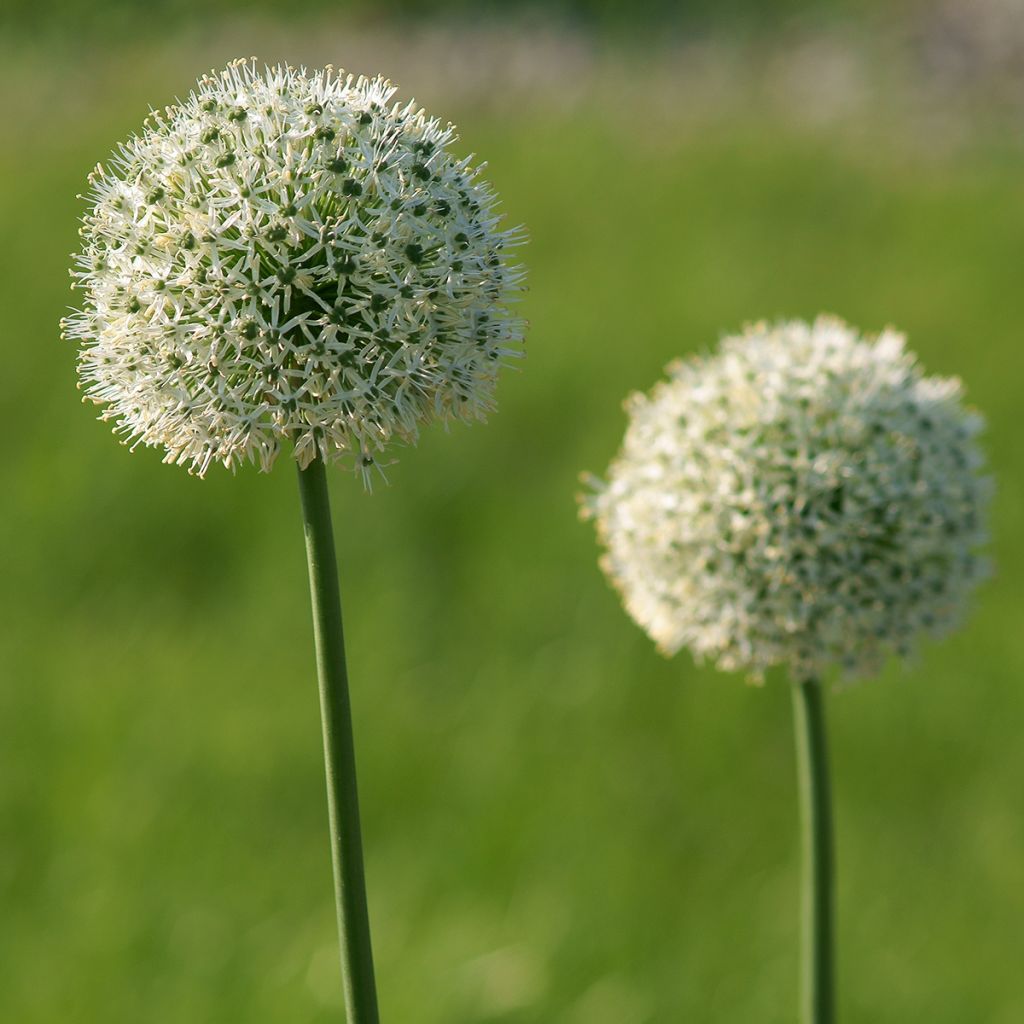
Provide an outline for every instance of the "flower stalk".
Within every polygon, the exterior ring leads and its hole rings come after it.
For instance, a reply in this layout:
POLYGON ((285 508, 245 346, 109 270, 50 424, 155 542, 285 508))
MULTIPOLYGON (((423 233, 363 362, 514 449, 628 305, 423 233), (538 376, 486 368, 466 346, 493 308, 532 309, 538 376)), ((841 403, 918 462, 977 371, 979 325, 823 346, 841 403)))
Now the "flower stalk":
POLYGON ((298 472, 304 530, 308 562, 323 733, 329 821, 345 1004, 349 1024, 378 1024, 379 1019, 373 965, 359 814, 354 746, 343 632, 340 593, 324 461, 318 458, 298 472))
POLYGON ((755 324, 722 341, 717 352, 674 363, 666 380, 627 402, 629 422, 623 443, 604 480, 589 478, 590 490, 581 500, 583 516, 594 520, 604 552, 600 565, 621 593, 626 610, 668 656, 685 647, 727 671, 743 670, 756 682, 770 669, 788 669, 793 689, 803 855, 802 1024, 833 1024, 835 1017, 834 871, 831 802, 821 679, 839 671, 848 679, 876 674, 891 656, 907 657, 923 635, 937 636, 956 625, 971 593, 989 570, 981 552, 991 488, 977 440, 983 420, 965 404, 959 380, 927 376, 892 328, 872 339, 832 316, 813 320, 755 324))
POLYGON ((834 864, 832 811, 822 687, 818 678, 810 678, 792 685, 800 808, 803 865, 802 888, 801 1024, 833 1024, 835 1017, 834 864))
POLYGON ((523 287, 524 271, 510 255, 526 239, 520 228, 504 228, 496 194, 470 159, 455 154, 456 130, 411 103, 394 103, 395 87, 386 80, 280 65, 262 68, 251 58, 203 76, 186 99, 151 114, 92 174, 72 277, 84 300, 62 323, 62 335, 79 342, 79 384, 134 451, 140 443, 164 449, 165 462, 184 465, 201 477, 216 463, 233 470, 247 461, 268 472, 283 450, 298 464, 319 676, 331 841, 348 1024, 377 1024, 378 1016, 362 855, 349 694, 325 464, 341 462, 360 473, 367 489, 393 446, 415 444, 421 428, 432 422, 481 421, 494 409, 498 372, 521 352, 525 322, 511 309, 523 287))

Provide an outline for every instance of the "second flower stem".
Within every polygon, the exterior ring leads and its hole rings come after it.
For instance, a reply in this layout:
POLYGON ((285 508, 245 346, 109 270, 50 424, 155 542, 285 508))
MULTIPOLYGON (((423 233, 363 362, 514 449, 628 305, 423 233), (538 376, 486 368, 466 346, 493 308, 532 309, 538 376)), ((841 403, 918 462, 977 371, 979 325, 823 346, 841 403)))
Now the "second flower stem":
POLYGON ((298 474, 309 572, 324 745, 329 821, 344 993, 348 1024, 379 1024, 364 871, 353 736, 341 612, 341 603, 326 476, 324 463, 318 458, 298 474))
POLYGON ((808 679, 792 685, 799 790, 803 864, 802 901, 801 1024, 833 1024, 835 1017, 834 908, 834 863, 832 811, 822 687, 818 679, 808 679))

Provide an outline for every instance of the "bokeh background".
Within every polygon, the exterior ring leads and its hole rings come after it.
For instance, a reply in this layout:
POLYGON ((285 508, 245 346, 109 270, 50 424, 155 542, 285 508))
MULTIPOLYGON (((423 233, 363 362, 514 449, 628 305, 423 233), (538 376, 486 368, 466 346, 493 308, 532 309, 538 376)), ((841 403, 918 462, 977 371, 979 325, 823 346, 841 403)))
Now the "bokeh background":
POLYGON ((592 528, 576 520, 577 473, 605 467, 622 435, 624 394, 651 386, 666 362, 754 319, 833 312, 870 331, 898 324, 931 371, 959 375, 990 423, 987 445, 998 480, 993 549, 998 568, 964 631, 911 666, 830 698, 839 848, 841 1010, 847 1024, 1018 1024, 1024 1017, 1019 951, 1024 917, 1024 633, 1021 629, 1021 453, 1024 23, 1016 0, 881 3, 567 1, 545 4, 196 0, 4 0, 0 20, 0 290, 4 428, 0 466, 0 1020, 21 1024, 340 1021, 341 1011, 308 602, 295 482, 289 466, 193 479, 147 450, 130 455, 76 398, 73 348, 57 339, 86 173, 155 106, 186 92, 197 75, 240 54, 386 73, 428 107, 460 124, 463 148, 485 156, 511 219, 529 226, 528 357, 502 380, 500 413, 487 426, 430 431, 371 495, 343 471, 331 474, 350 649, 369 878, 383 1015, 392 1024, 666 1024, 683 1020, 783 1024, 795 1018, 798 854, 789 696, 780 678, 761 688, 654 653, 598 573, 592 528))

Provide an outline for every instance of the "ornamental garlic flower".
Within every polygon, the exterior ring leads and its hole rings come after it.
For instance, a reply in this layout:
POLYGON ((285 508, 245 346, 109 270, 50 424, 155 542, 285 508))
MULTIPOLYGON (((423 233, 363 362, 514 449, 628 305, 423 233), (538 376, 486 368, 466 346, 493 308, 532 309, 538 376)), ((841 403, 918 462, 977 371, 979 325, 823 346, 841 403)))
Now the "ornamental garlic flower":
POLYGON ((817 676, 836 663, 852 676, 873 673, 890 653, 907 654, 920 631, 942 632, 954 623, 985 568, 976 549, 983 541, 989 481, 978 474, 983 461, 975 440, 982 422, 962 406, 959 381, 925 376, 891 329, 870 341, 837 319, 821 317, 813 323, 759 324, 723 341, 719 353, 669 366, 670 379, 626 403, 630 420, 621 452, 582 504, 607 549, 601 567, 621 592, 627 611, 667 655, 685 646, 727 670, 744 669, 757 680, 769 666, 786 666, 797 680, 817 676))
POLYGON ((79 375, 86 394, 130 441, 166 448, 165 462, 186 464, 201 476, 215 460, 230 468, 247 460, 268 471, 284 442, 290 442, 299 465, 348 456, 365 473, 394 441, 413 443, 425 422, 482 419, 491 408, 499 367, 518 352, 524 325, 508 308, 524 276, 507 258, 522 232, 500 228, 495 195, 468 160, 451 155, 455 132, 413 105, 390 105, 395 90, 387 81, 279 66, 261 71, 249 60, 204 77, 186 101, 150 115, 142 132, 122 145, 107 167, 95 168, 74 279, 85 294, 84 308, 64 320, 65 335, 81 341, 79 375))

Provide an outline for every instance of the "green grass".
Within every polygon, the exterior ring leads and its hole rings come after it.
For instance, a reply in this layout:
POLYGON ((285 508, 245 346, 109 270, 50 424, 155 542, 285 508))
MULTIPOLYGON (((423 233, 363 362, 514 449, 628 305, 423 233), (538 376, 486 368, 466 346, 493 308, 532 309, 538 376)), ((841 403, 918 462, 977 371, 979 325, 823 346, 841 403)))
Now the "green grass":
MULTIPOLYGON (((490 117, 469 105, 444 112, 460 120, 465 146, 485 155, 510 213, 530 227, 529 357, 502 382, 500 412, 487 427, 432 431, 390 471, 391 485, 364 495, 355 476, 332 473, 383 1018, 395 1024, 665 1024, 681 1020, 773 1024, 793 1021, 796 993, 797 829, 789 696, 778 679, 761 689, 654 653, 598 574, 592 529, 575 521, 576 473, 604 468, 622 435, 624 393, 651 385, 666 362, 751 319, 832 311, 869 330, 898 324, 931 371, 960 374, 991 424, 987 443, 999 481, 994 549, 999 569, 964 631, 913 666, 830 699, 839 836, 840 1006, 846 1024, 1012 1024, 1024 1018, 1015 948, 1024 911, 1024 826, 1018 797, 1024 765, 1024 636, 1020 629, 1021 516, 1019 255, 1024 202, 1016 156, 980 146, 938 161, 881 132, 856 146, 832 134, 803 135, 744 114, 695 131, 614 104, 560 118, 527 111, 490 117)), ((315 682, 297 489, 291 467, 195 480, 144 450, 130 456, 76 399, 72 348, 57 341, 84 174, 159 96, 104 88, 96 106, 46 105, 29 138, 0 155, 0 287, 4 410, 0 683, 0 1019, 25 1024, 337 1021, 341 1018, 315 682)), ((193 75, 184 64, 159 84, 169 96, 193 75)))

